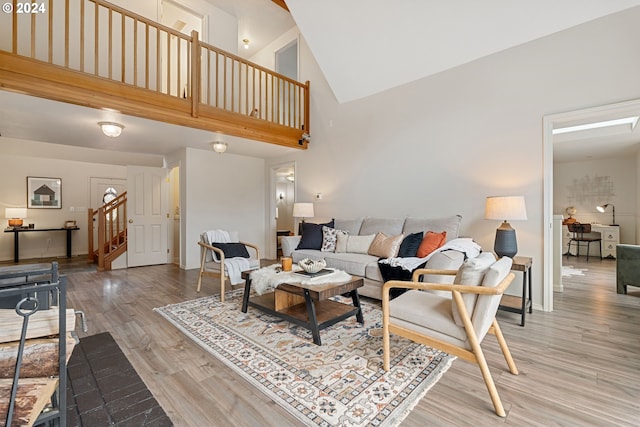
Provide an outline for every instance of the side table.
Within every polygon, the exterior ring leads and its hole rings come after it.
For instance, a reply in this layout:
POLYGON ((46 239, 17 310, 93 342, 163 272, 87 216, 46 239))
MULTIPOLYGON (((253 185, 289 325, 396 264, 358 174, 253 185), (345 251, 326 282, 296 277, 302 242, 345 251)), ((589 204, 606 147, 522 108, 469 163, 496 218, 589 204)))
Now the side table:
POLYGON ((531 275, 532 257, 516 256, 513 259, 512 271, 519 271, 523 273, 522 293, 521 297, 509 295, 503 295, 499 308, 502 310, 521 314, 521 319, 520 326, 524 327, 526 311, 532 314, 532 280, 531 275))

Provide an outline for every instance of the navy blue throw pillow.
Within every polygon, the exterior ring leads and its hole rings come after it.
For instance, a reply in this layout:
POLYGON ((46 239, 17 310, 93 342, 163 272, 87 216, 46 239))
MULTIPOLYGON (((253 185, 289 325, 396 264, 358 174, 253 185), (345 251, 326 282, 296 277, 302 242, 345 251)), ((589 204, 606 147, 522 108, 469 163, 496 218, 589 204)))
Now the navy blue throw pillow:
POLYGON ((398 253, 398 257, 416 257, 418 249, 423 239, 423 232, 418 233, 410 234, 405 237, 400 245, 398 253))
POLYGON ((324 224, 318 224, 305 222, 301 223, 302 235, 301 239, 296 249, 313 249, 320 250, 322 246, 323 237, 322 228, 324 226, 334 228, 334 219, 329 222, 324 224))
POLYGON ((217 242, 210 245, 222 250, 226 258, 240 257, 247 258, 251 258, 245 245, 241 243, 217 243, 217 242))

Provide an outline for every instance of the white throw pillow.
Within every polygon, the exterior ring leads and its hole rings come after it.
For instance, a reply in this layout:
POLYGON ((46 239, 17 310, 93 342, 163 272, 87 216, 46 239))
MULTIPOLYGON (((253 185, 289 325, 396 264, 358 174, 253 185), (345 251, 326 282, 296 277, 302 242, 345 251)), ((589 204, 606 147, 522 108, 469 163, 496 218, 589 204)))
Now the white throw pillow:
POLYGON ((336 253, 343 253, 347 252, 347 244, 349 235, 349 231, 337 230, 337 236, 335 250, 336 253))
POLYGON ((375 233, 371 235, 359 236, 349 236, 347 242, 347 248, 346 252, 353 253, 368 254, 369 248, 375 237, 375 233))
MULTIPOLYGON (((457 273, 453 283, 470 286, 481 286, 485 274, 493 263, 496 261, 495 256, 490 252, 483 252, 478 257, 467 259, 460 268, 457 273)), ((462 296, 466 309, 470 317, 472 317, 478 294, 464 293, 462 296)), ((456 302, 452 300, 452 311, 454 319, 457 325, 464 326, 462 319, 459 314, 456 302)))

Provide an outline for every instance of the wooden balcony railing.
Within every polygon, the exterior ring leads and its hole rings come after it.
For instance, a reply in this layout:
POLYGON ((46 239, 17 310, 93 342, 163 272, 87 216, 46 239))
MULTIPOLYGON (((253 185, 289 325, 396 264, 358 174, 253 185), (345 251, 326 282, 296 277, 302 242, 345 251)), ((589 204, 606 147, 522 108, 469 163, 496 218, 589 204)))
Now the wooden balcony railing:
POLYGON ((0 87, 61 101, 75 103, 96 108, 111 108, 127 114, 299 148, 306 148, 307 142, 301 135, 309 132, 309 83, 300 83, 230 53, 201 42, 196 31, 187 35, 102 0, 42 0, 33 4, 37 13, 15 13, 26 4, 12 0, 14 13, 0 13, 0 87))

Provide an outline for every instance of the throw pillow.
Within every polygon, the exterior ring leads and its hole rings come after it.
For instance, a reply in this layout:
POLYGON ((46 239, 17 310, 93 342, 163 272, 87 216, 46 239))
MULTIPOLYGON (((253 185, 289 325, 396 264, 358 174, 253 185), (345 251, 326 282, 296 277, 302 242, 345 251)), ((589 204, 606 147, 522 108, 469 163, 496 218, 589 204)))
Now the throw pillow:
POLYGON ((423 239, 424 234, 423 232, 420 232, 407 235, 402 242, 399 248, 398 257, 416 257, 419 247, 423 239))
MULTIPOLYGON (((478 286, 482 284, 485 274, 489 269, 491 265, 495 262, 495 256, 489 252, 483 252, 478 257, 467 259, 459 269, 453 283, 470 286, 478 286)), ((466 309, 470 317, 472 317, 478 294, 464 293, 462 296, 466 309)), ((459 314, 456 302, 452 299, 452 311, 454 319, 457 325, 464 326, 462 319, 459 314)))
POLYGON ((379 232, 375 236, 369 248, 368 253, 370 255, 377 256, 383 258, 392 258, 397 256, 400 245, 405 235, 401 234, 396 236, 387 236, 386 234, 379 232))
MULTIPOLYGON (((241 243, 219 243, 215 242, 210 245, 223 251, 225 258, 234 258, 234 257, 251 258, 245 245, 241 243)), ((214 256, 215 254, 217 259, 218 254, 214 252, 214 256)))
POLYGON ((322 227, 324 226, 332 228, 334 227, 334 222, 332 219, 329 223, 319 224, 305 222, 301 223, 302 235, 301 239, 296 249, 311 249, 320 250, 322 246, 323 236, 322 231, 322 227))
POLYGON ((416 257, 422 258, 425 257, 437 249, 444 245, 446 238, 446 231, 439 233, 435 233, 431 231, 427 231, 418 249, 416 257))
POLYGON ((347 248, 346 252, 353 253, 368 254, 368 250, 376 235, 372 234, 373 235, 357 236, 349 236, 347 240, 347 248))
POLYGON ((335 251, 337 253, 343 253, 347 252, 347 245, 349 234, 349 232, 347 231, 342 230, 338 230, 337 235, 335 251))
POLYGON ((321 251, 326 252, 335 252, 338 232, 341 231, 334 228, 326 227, 328 226, 322 226, 323 239, 321 249, 321 251))

